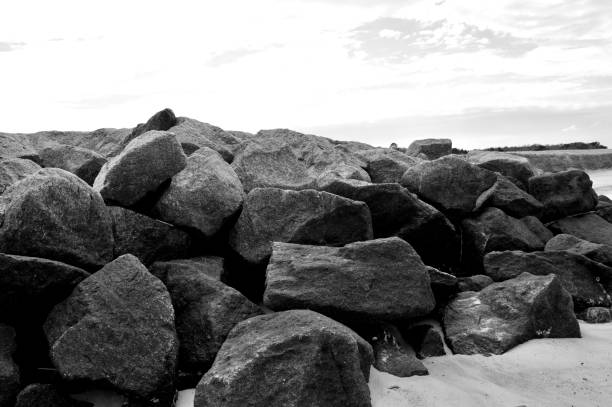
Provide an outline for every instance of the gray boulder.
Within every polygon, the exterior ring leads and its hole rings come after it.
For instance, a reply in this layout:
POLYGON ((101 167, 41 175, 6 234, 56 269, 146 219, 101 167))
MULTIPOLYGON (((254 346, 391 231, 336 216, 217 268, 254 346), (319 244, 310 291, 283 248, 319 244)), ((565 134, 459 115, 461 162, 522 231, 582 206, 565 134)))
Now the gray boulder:
POLYGON ((225 131, 216 126, 189 118, 183 117, 178 117, 174 126, 168 129, 171 133, 175 134, 185 153, 188 155, 201 148, 206 147, 215 151, 221 155, 226 162, 231 163, 234 157, 231 147, 243 141, 233 133, 225 131))
POLYGON ((366 169, 373 183, 399 183, 404 173, 413 166, 424 160, 410 156, 394 149, 386 149, 378 148, 359 151, 355 154, 365 161, 367 165, 366 169))
POLYGON ((427 270, 418 255, 409 244, 398 238, 387 238, 349 244, 343 247, 312 246, 275 242, 266 274, 266 288, 264 294, 264 304, 272 310, 311 309, 336 319, 349 322, 405 320, 425 315, 434 309, 435 303, 427 270))
POLYGON ((480 291, 494 282, 492 278, 488 276, 484 275, 473 275, 475 276, 463 277, 458 279, 457 287, 459 292, 470 291, 480 291))
POLYGON ((520 219, 523 224, 544 243, 548 242, 549 240, 553 238, 554 234, 537 218, 533 216, 527 216, 520 219))
POLYGON ((548 251, 559 251, 563 250, 582 255, 590 259, 608 266, 612 268, 612 246, 590 242, 568 234, 559 234, 546 243, 545 250, 548 251))
POLYGON ((79 147, 67 145, 59 144, 44 148, 39 151, 39 164, 43 167, 61 168, 76 175, 90 185, 92 185, 96 177, 107 160, 104 156, 96 152, 79 147))
POLYGON ((527 190, 529 178, 533 177, 537 173, 536 169, 532 166, 527 158, 512 154, 502 152, 490 151, 473 150, 468 152, 467 159, 470 163, 477 165, 490 171, 497 172, 508 178, 523 190, 527 190))
POLYGON ((500 209, 509 215, 518 218, 529 216, 541 217, 543 209, 543 205, 532 196, 517 186, 504 176, 498 175, 497 180, 493 186, 482 194, 478 199, 476 203, 476 208, 495 207, 500 209))
POLYGON ((584 320, 585 322, 593 324, 598 323, 607 323, 612 322, 612 311, 610 308, 598 307, 590 307, 585 310, 577 315, 577 318, 584 320))
POLYGON ((608 245, 612 244, 612 224, 600 216, 595 213, 586 213, 588 214, 577 215, 560 219, 548 224, 548 228, 556 234, 569 234, 594 243, 604 244, 608 245))
POLYGON ((559 279, 554 275, 538 276, 524 273, 513 279, 493 284, 478 292, 469 291, 461 293, 447 305, 443 320, 448 344, 455 353, 464 354, 500 354, 522 343, 535 338, 569 338, 580 337, 580 329, 573 310, 572 298, 562 285, 559 279))
POLYGON ((7 325, 0 324, 0 407, 13 407, 17 395, 20 389, 20 375, 19 368, 13 359, 13 356, 17 349, 16 336, 14 329, 7 325))
POLYGON ((0 195, 4 192, 7 187, 36 172, 42 168, 39 165, 29 160, 18 158, 9 158, 0 160, 0 195))
POLYGON ((407 149, 406 154, 413 156, 423 155, 430 160, 434 160, 452 153, 452 141, 449 139, 424 139, 413 141, 407 149))
POLYGON ((0 133, 0 159, 10 159, 14 158, 31 159, 35 161, 38 157, 36 150, 27 136, 28 135, 22 134, 0 133))
POLYGON ((415 351, 410 344, 406 343, 398 329, 394 325, 384 324, 376 328, 373 336, 369 338, 375 355, 374 366, 378 371, 385 372, 397 377, 409 377, 417 375, 421 376, 429 374, 428 370, 417 357, 415 351))
POLYGON ((73 399, 70 396, 55 385, 49 384, 34 383, 27 386, 19 393, 15 407, 91 407, 95 406, 91 403, 73 399))
POLYGON ((181 259, 176 259, 164 261, 158 261, 152 264, 149 268, 150 272, 164 282, 167 280, 167 275, 170 271, 177 272, 177 270, 187 273, 194 273, 203 274, 215 280, 222 281, 224 266, 224 258, 213 256, 206 256, 204 257, 200 257, 181 259))
POLYGON ((294 310, 251 318, 238 324, 230 333, 218 354, 212 367, 203 377, 196 389, 194 407, 240 407, 248 405, 274 407, 297 406, 311 406, 315 407, 334 406, 371 407, 370 395, 367 383, 373 358, 372 348, 368 343, 347 327, 315 312, 304 310, 294 310))
POLYGON ((174 113, 171 109, 167 108, 156 113, 145 123, 138 124, 132 131, 129 137, 124 141, 125 145, 135 138, 151 130, 166 131, 177 124, 177 119, 174 113))

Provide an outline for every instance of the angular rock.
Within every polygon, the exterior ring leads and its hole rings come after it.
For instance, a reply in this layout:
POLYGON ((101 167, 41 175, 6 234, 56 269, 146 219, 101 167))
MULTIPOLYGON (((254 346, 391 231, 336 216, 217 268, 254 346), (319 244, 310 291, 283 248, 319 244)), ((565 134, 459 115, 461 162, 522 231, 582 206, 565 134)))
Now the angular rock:
POLYGON ((413 141, 407 149, 406 154, 414 156, 421 154, 425 155, 430 160, 434 160, 452 153, 452 141, 449 139, 423 139, 413 141))
POLYGON ((105 201, 123 206, 130 206, 135 204, 148 193, 154 191, 164 182, 182 170, 186 165, 186 158, 176 138, 172 133, 160 131, 149 131, 132 140, 119 155, 115 156, 104 165, 96 178, 93 186, 96 191, 100 192, 105 201))
POLYGON ((581 319, 588 323, 607 323, 612 322, 612 311, 610 308, 598 307, 590 307, 585 310, 576 316, 581 319))
POLYGON ((491 277, 484 275, 473 275, 475 276, 464 277, 458 279, 458 292, 471 291, 480 291, 494 282, 491 277))
POLYGON ((548 242, 549 240, 553 238, 554 234, 537 218, 533 216, 527 216, 520 219, 523 224, 544 243, 548 242))
POLYGON ((399 183, 403 175, 408 169, 422 161, 421 159, 410 156, 394 149, 369 149, 357 152, 356 155, 364 160, 367 164, 367 171, 373 183, 399 183))
POLYGON ((166 131, 177 124, 177 119, 174 113, 171 109, 167 108, 160 111, 155 114, 145 123, 138 124, 132 131, 128 139, 126 139, 125 144, 129 143, 133 139, 151 130, 166 131))
POLYGON ((608 307, 612 304, 605 289, 611 287, 610 280, 612 276, 612 269, 580 255, 564 251, 557 251, 526 253, 518 251, 506 251, 504 252, 495 252, 487 254, 484 259, 485 273, 496 281, 502 281, 514 278, 525 272, 535 275, 545 275, 552 274, 557 275, 564 288, 572 295, 574 304, 577 311, 593 306, 604 306, 608 307))
POLYGON ((597 196, 592 187, 592 182, 589 177, 584 171, 578 170, 570 170, 556 173, 548 173, 530 178, 529 181, 529 193, 544 205, 544 209, 542 217, 543 221, 548 221, 562 218, 568 216, 593 210, 597 204, 597 196))
POLYGON ((62 391, 56 386, 52 384, 46 384, 37 383, 33 384, 30 384, 19 393, 15 407, 91 407, 95 407, 92 403, 76 400, 69 397, 69 395, 62 391))
POLYGON ((29 160, 18 158, 0 159, 0 195, 4 192, 7 187, 36 172, 42 168, 39 165, 29 160))
POLYGON ((272 242, 283 242, 320 245, 338 246, 357 241, 373 239, 370 211, 365 203, 351 200, 328 193, 311 190, 297 191, 290 191, 271 188, 256 188, 247 195, 240 217, 230 233, 229 242, 232 249, 248 262, 255 264, 265 264, 272 252, 272 242))
POLYGON ((172 178, 171 184, 161 197, 155 208, 161 219, 176 225, 196 229, 208 238, 215 235, 230 219, 234 218, 241 207, 245 196, 241 182, 231 166, 224 161, 219 154, 209 148, 202 148, 193 153, 187 160, 187 166, 172 178))
POLYGON ((435 268, 428 266, 426 266, 430 279, 432 291, 437 305, 441 303, 445 303, 447 299, 456 293, 458 288, 458 279, 453 275, 441 271, 435 268))
POLYGON ((374 336, 370 339, 375 356, 374 367, 379 371, 388 373, 397 377, 409 377, 417 375, 421 376, 429 374, 428 370, 416 356, 415 352, 411 345, 405 342, 397 328, 391 325, 385 324, 377 329, 374 336))
POLYGON ((476 208, 495 207, 500 209, 509 215, 517 218, 521 218, 527 216, 533 216, 537 217, 541 216, 543 209, 543 205, 532 196, 518 187, 504 176, 498 175, 496 183, 489 189, 480 195, 476 203, 476 208))
POLYGON ((143 264, 148 265, 156 261, 184 257, 190 250, 192 239, 187 233, 169 224, 146 216, 125 208, 114 206, 110 206, 108 210, 112 220, 114 241, 114 258, 127 254, 131 254, 137 257, 143 264))
POLYGON ((133 255, 123 255, 80 283, 68 298, 53 309, 44 325, 44 329, 50 348, 51 359, 64 380, 92 383, 110 387, 137 399, 145 401, 175 393, 173 386, 177 360, 178 343, 174 326, 174 312, 169 294, 162 282, 151 274, 133 255))
POLYGON ((495 183, 497 179, 496 174, 471 164, 460 158, 453 156, 448 156, 433 161, 425 162, 416 165, 407 170, 402 177, 401 184, 416 194, 422 199, 440 210, 448 216, 455 217, 463 217, 470 214, 474 210, 478 197, 495 183))
POLYGON ((16 351, 17 347, 14 329, 7 325, 0 324, 0 407, 12 407, 20 388, 20 375, 19 368, 13 359, 13 356, 16 351))
POLYGON ((550 230, 557 234, 569 234, 594 243, 612 245, 612 224, 600 216, 594 213, 587 213, 587 214, 572 216, 557 220, 547 225, 550 230))
POLYGON ((612 223, 612 205, 605 205, 607 206, 602 206, 597 209, 596 213, 601 217, 608 222, 612 223))
POLYGON ((503 152, 474 150, 468 152, 467 159, 470 163, 475 164, 490 171, 497 172, 508 178, 517 184, 522 190, 527 190, 529 178, 536 175, 536 169, 532 166, 527 158, 503 152))
POLYGON ((39 151, 39 164, 43 167, 61 168, 76 175, 90 185, 92 185, 96 177, 107 160, 104 156, 96 152, 79 147, 61 144, 45 147, 39 151))
POLYGON ((189 155, 200 148, 207 147, 215 151, 221 155, 226 162, 231 163, 234 157, 231 147, 242 142, 242 138, 235 135, 235 133, 225 131, 216 126, 189 118, 183 117, 178 117, 176 125, 169 129, 177 138, 186 154, 189 155))
POLYGON ((581 239, 572 235, 564 234, 559 234, 546 243, 545 250, 548 251, 559 251, 563 250, 582 255, 592 260, 603 264, 612 267, 612 246, 594 243, 581 239))
POLYGON ((461 293, 447 305, 444 316, 444 325, 448 344, 455 353, 464 354, 500 354, 522 343, 535 338, 567 338, 580 337, 580 329, 574 313, 572 299, 570 295, 563 287, 559 279, 555 275, 537 276, 524 273, 516 278, 499 283, 495 283, 478 292, 469 291, 461 293))
POLYGON ((251 318, 238 324, 231 332, 221 349, 212 367, 203 377, 196 389, 194 407, 240 407, 248 405, 274 407, 297 406, 336 406, 369 407, 371 403, 367 382, 373 358, 372 348, 368 343, 347 327, 315 312, 304 310, 295 310, 251 318))
POLYGON ((209 256, 207 257, 202 257, 182 259, 177 259, 166 261, 159 261, 152 264, 149 268, 150 272, 161 280, 166 281, 169 271, 178 272, 177 270, 187 273, 194 273, 203 274, 217 281, 221 281, 224 269, 224 259, 220 257, 209 256))
POLYGON ((42 169, 34 174, 14 184, 6 190, 0 198, 0 252, 46 258, 89 269, 95 269, 105 264, 113 258, 113 239, 110 218, 101 196, 82 180, 70 173, 60 169, 42 169))
POLYGON ((266 288, 264 294, 264 305, 272 310, 311 309, 338 320, 351 322, 404 320, 425 315, 434 309, 435 303, 427 270, 418 255, 409 244, 397 237, 349 244, 341 248, 301 245, 275 242, 266 274, 266 288))

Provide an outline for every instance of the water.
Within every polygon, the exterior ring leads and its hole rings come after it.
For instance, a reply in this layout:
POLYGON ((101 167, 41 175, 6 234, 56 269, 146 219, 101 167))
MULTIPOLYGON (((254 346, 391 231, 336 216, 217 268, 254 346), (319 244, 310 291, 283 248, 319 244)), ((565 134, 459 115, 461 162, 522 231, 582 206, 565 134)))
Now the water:
POLYGON ((607 169, 603 170, 592 170, 588 171, 589 176, 593 183, 593 187, 598 195, 605 195, 612 198, 612 169, 607 169))

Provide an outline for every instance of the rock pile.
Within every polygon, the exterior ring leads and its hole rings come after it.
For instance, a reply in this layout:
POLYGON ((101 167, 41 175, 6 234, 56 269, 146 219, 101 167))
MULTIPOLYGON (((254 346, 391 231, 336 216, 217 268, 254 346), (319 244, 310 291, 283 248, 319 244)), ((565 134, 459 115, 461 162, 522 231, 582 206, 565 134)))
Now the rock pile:
POLYGON ((501 153, 470 152, 467 156, 451 155, 451 140, 417 140, 408 148, 376 148, 362 143, 342 142, 283 129, 267 130, 252 134, 226 130, 188 118, 177 117, 167 108, 133 129, 102 129, 91 132, 0 133, 0 407, 35 405, 89 405, 70 396, 85 390, 110 389, 125 396, 126 406, 172 406, 177 389, 196 387, 195 406, 370 406, 368 382, 371 367, 399 376, 428 374, 420 359, 445 355, 444 341, 455 354, 498 354, 535 337, 580 337, 576 315, 593 323, 610 320, 612 281, 612 227, 608 216, 609 200, 594 193, 588 175, 581 171, 539 173, 523 158, 501 153))

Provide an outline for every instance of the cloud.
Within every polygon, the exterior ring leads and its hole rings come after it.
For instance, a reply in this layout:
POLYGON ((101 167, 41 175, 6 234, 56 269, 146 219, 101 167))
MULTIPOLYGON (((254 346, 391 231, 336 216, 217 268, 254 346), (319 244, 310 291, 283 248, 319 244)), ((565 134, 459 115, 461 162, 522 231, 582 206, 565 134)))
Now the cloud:
POLYGON ((0 52, 8 52, 16 50, 21 48, 26 45, 25 44, 24 42, 1 42, 0 40, 0 52))
POLYGON ((518 57, 538 47, 535 42, 529 39, 517 37, 510 34, 476 26, 471 24, 451 22, 445 19, 434 21, 426 21, 415 19, 406 19, 385 17, 364 24, 354 29, 351 36, 357 43, 350 46, 351 55, 362 55, 368 58, 377 59, 382 59, 395 62, 402 62, 414 57, 420 57, 433 53, 449 54, 458 53, 467 53, 488 50, 506 57, 518 57))

